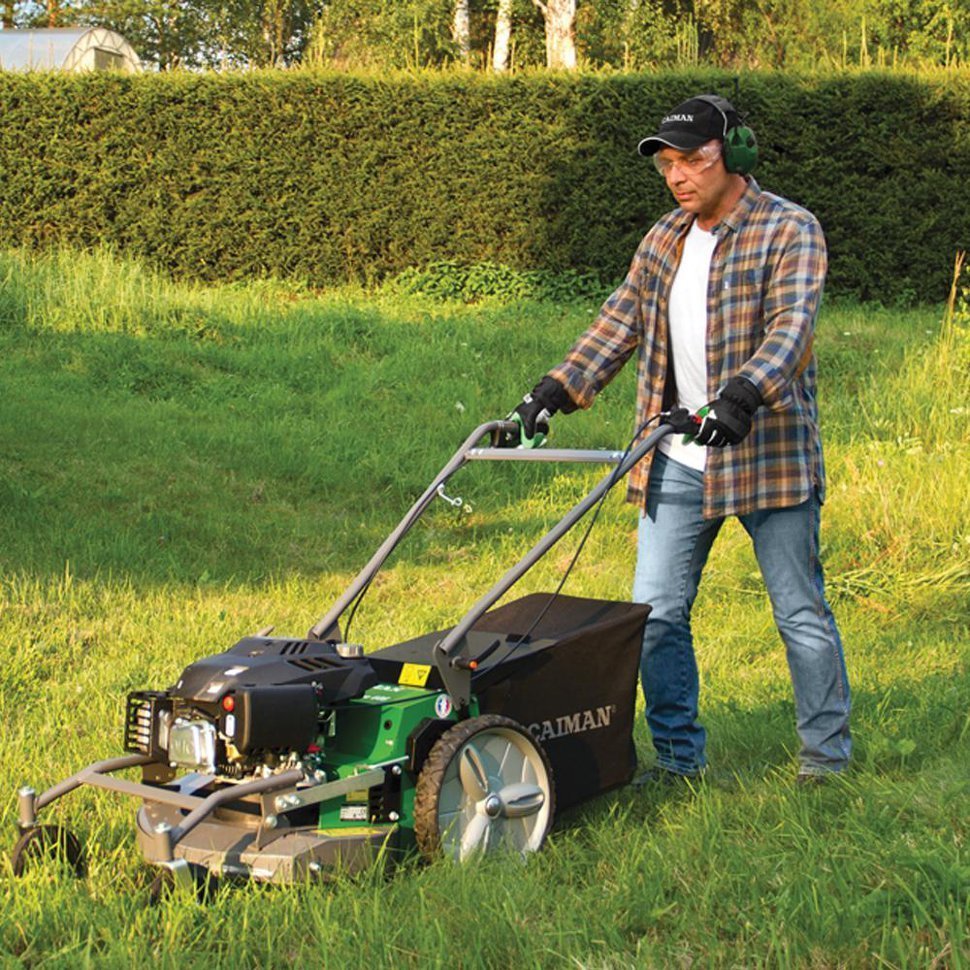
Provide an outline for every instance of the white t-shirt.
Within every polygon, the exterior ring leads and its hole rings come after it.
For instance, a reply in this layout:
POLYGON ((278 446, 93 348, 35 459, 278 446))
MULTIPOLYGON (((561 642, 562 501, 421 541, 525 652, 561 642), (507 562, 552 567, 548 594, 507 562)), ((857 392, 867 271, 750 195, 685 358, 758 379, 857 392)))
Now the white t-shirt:
MULTIPOLYGON (((685 239, 681 260, 672 284, 669 299, 669 335, 677 393, 677 405, 695 413, 708 402, 706 352, 707 314, 707 298, 710 263, 717 241, 715 234, 700 228, 695 220, 685 239)), ((659 449, 673 459, 697 470, 704 471, 707 448, 691 443, 684 444, 682 435, 669 435, 660 442, 659 449)))

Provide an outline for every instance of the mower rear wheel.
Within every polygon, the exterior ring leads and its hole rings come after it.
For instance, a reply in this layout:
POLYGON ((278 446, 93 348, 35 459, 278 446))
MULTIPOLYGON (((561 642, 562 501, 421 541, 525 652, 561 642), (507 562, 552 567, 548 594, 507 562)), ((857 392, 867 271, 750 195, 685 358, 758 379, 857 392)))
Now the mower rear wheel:
POLYGON ((509 851, 525 854, 539 849, 552 823, 555 805, 552 769, 546 753, 521 724, 500 715, 484 715, 463 721, 446 731, 434 745, 422 769, 416 785, 414 813, 415 834, 420 851, 429 859, 442 854, 459 862, 482 853, 509 851))
POLYGON ((84 862, 80 842, 73 833, 59 825, 40 825, 26 830, 19 838, 11 853, 11 863, 14 876, 20 877, 34 864, 42 861, 62 864, 74 875, 79 877, 84 875, 84 862))

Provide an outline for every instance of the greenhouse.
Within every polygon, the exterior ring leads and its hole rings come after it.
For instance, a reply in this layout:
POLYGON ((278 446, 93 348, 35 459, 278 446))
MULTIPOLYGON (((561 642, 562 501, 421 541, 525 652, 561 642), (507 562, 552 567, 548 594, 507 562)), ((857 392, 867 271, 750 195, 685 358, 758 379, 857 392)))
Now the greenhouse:
POLYGON ((71 72, 117 70, 130 73, 143 70, 137 53, 122 36, 108 29, 93 27, 25 30, 0 29, 0 70, 50 70, 71 72))

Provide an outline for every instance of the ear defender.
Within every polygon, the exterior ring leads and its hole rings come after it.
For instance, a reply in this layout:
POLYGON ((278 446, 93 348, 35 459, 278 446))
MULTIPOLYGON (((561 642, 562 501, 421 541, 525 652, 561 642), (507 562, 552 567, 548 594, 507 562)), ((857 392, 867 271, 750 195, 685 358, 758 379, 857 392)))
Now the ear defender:
POLYGON ((724 161, 725 167, 728 172, 745 175, 754 170, 758 160, 758 149, 756 139, 752 129, 740 123, 727 131, 724 138, 724 161))
POLYGON ((716 95, 700 95, 697 99, 709 103, 721 114, 724 123, 723 140, 723 155, 725 167, 728 172, 745 175, 753 171, 757 164, 758 158, 757 142, 753 131, 743 121, 737 111, 729 101, 716 95), (735 123, 731 124, 729 115, 734 115, 735 123))

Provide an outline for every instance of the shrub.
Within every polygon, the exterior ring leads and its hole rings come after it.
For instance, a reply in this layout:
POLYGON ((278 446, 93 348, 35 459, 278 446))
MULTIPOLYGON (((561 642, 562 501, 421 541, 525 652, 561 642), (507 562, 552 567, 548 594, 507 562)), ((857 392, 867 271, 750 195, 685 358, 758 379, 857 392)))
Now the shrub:
MULTIPOLYGON (((473 288, 505 287, 494 266, 614 282, 622 277, 642 232, 671 204, 664 185, 636 153, 636 143, 671 105, 699 89, 731 93, 732 77, 713 71, 612 75, 531 73, 505 77, 460 73, 377 76, 271 71, 240 74, 87 75, 83 76, 0 74, 0 246, 108 245, 186 279, 231 280, 272 275, 320 285, 349 280, 378 282, 415 267, 480 265, 473 288)), ((800 76, 765 73, 745 76, 737 101, 760 136, 762 160, 757 176, 762 185, 809 207, 819 216, 830 243, 830 290, 883 301, 945 298, 952 252, 970 245, 970 77, 952 73, 921 76, 883 73, 800 76)))

